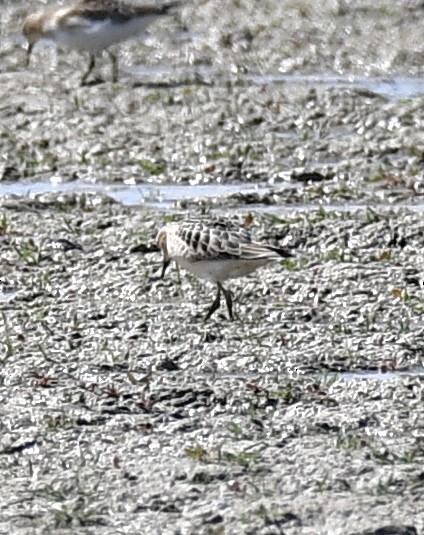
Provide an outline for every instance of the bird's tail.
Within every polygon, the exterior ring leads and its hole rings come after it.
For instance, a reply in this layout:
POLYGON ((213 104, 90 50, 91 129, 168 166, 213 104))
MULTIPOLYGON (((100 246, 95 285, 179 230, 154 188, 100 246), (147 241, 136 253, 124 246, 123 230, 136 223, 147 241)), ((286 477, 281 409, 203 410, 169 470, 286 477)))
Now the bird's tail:
POLYGON ((277 247, 269 246, 267 246, 268 249, 278 254, 280 257, 285 258, 290 258, 294 256, 289 250, 277 247))
POLYGON ((279 257, 285 258, 289 258, 294 256, 286 249, 262 244, 254 243, 248 243, 242 245, 241 257, 247 260, 263 260, 270 259, 268 260, 276 259, 279 257))
POLYGON ((171 1, 163 3, 160 7, 162 14, 165 14, 172 10, 181 6, 182 5, 182 1, 180 0, 171 0, 171 1))

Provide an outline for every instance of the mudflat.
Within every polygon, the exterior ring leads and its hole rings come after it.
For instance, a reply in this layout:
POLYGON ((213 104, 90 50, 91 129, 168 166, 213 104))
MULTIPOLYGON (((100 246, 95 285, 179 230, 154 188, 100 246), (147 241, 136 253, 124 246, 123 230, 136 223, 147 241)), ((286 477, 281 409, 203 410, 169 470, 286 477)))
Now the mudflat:
POLYGON ((152 26, 146 43, 134 39, 117 46, 121 70, 119 82, 111 83, 108 59, 100 60, 90 86, 78 87, 86 59, 83 54, 42 44, 35 48, 27 69, 20 27, 27 12, 46 7, 44 2, 2 2, 0 136, 0 426, 1 533, 277 534, 415 535, 424 531, 423 412, 423 317, 424 11, 422 2, 267 2, 211 0, 184 4, 175 17, 152 26), (165 220, 215 214, 248 217, 256 240, 290 247, 295 256, 230 283, 237 320, 229 322, 224 307, 205 324, 202 319, 213 298, 215 288, 173 268, 160 280, 160 256, 154 236, 165 220))

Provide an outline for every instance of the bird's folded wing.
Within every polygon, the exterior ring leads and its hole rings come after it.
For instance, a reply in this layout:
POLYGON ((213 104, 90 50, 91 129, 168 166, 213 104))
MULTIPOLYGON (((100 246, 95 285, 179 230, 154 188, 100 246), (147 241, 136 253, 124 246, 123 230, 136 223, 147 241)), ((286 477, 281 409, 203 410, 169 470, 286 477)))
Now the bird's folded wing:
POLYGON ((74 30, 83 29, 88 30, 93 27, 93 21, 86 17, 79 15, 72 15, 63 19, 62 23, 63 27, 67 28, 69 30, 74 30))

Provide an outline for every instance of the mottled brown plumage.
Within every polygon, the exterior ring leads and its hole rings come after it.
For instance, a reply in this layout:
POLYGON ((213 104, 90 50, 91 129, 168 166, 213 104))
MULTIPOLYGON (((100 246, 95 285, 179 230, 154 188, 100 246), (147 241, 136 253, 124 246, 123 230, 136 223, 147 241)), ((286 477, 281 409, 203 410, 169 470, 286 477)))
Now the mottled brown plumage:
POLYGON ((127 22, 134 18, 154 16, 159 17, 166 14, 172 9, 180 5, 180 1, 174 1, 159 5, 152 4, 141 6, 132 5, 121 1, 113 0, 82 0, 74 6, 73 14, 96 21, 103 20, 110 18, 113 22, 122 23, 127 22))

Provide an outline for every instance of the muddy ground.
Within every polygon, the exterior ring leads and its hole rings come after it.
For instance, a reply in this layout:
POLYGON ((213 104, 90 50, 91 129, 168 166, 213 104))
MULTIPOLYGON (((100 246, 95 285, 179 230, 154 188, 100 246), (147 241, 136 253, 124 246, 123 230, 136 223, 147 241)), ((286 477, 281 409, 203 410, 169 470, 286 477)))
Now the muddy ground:
POLYGON ((74 192, 2 197, 0 201, 0 486, 0 533, 163 534, 411 535, 424 533, 424 413, 423 165, 424 161, 424 5, 419 1, 382 2, 207 1, 185 4, 175 20, 157 23, 145 44, 130 41, 119 46, 121 77, 117 84, 110 83, 110 67, 105 56, 88 87, 77 86, 87 58, 80 54, 40 45, 26 70, 19 28, 30 3, 3 1, 1 17, 0 184, 73 181, 112 184, 263 184, 266 193, 234 193, 221 198, 185 200, 169 210, 121 206, 104 193, 74 192), (160 258, 153 238, 165 219, 212 213, 244 215, 253 213, 252 229, 258 241, 287 244, 296 256, 231 284, 238 319, 229 323, 224 306, 206 325, 201 319, 214 297, 214 288, 174 269, 159 281, 160 258))

